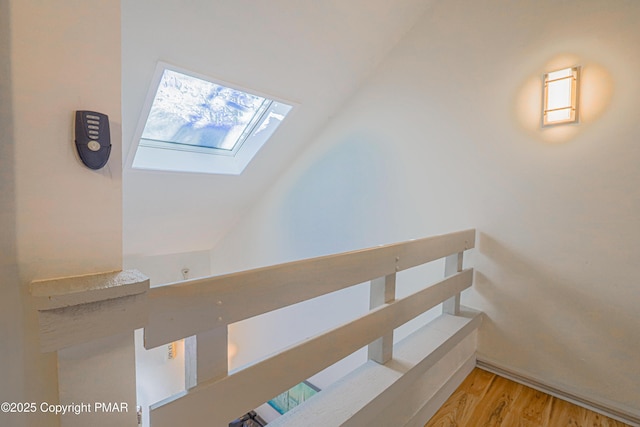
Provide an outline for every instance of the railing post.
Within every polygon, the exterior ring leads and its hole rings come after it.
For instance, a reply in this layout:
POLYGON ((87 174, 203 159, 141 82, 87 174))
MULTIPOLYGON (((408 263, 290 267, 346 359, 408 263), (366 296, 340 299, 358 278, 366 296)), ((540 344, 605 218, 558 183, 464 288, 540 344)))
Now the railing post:
POLYGON ((207 380, 218 379, 225 377, 228 373, 228 334, 227 325, 203 332, 185 339, 185 387, 188 390, 207 380))
MULTIPOLYGON (((446 278, 462 271, 463 261, 463 251, 455 254, 447 256, 445 259, 445 270, 444 274, 446 278)), ((454 296, 443 302, 443 313, 448 314, 455 315, 459 315, 460 311, 460 292, 454 296)))
MULTIPOLYGON (((372 280, 370 286, 370 308, 372 309, 395 300, 396 280, 396 273, 372 280)), ((393 351, 393 331, 391 331, 375 341, 368 346, 368 355, 369 359, 381 364, 383 364, 391 360, 393 351)))
MULTIPOLYGON (((32 282, 30 290, 39 314, 40 347, 42 352, 58 352, 58 380, 59 403, 65 410, 60 412, 60 427, 86 427, 137 426, 136 397, 134 330, 144 326, 148 319, 147 293, 149 286, 149 279, 137 271, 131 270, 32 282)), ((48 402, 37 409, 50 412, 56 408, 47 406, 57 402, 48 402)))

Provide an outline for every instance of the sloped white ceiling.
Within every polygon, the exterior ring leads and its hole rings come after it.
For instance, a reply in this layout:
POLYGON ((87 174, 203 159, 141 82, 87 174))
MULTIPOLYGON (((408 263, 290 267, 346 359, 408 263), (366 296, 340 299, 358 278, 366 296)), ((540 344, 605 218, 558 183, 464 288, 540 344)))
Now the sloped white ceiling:
POLYGON ((122 2, 122 102, 123 155, 125 159, 124 188, 124 254, 150 255, 212 248, 216 242, 251 206, 321 128, 336 112, 380 61, 425 11, 429 0, 270 0, 164 1, 139 0, 122 2), (240 176, 182 174, 132 170, 126 166, 130 160, 132 139, 157 61, 163 61, 197 72, 299 103, 299 107, 240 176))

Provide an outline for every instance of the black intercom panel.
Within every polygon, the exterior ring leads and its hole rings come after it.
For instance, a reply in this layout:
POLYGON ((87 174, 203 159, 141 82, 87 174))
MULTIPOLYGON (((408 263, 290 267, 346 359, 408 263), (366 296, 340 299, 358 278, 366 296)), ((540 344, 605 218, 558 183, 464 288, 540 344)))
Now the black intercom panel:
POLYGON ((76 111, 75 130, 75 142, 78 153, 83 163, 88 167, 95 170, 99 169, 106 165, 110 155, 111 148, 109 123, 108 116, 101 113, 90 111, 76 111))

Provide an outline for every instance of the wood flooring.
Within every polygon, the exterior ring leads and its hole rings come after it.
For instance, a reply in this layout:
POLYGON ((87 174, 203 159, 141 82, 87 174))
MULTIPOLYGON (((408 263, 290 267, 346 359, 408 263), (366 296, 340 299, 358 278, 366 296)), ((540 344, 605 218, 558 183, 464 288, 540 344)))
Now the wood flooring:
POLYGON ((517 383, 480 369, 476 367, 472 372, 432 418, 425 427, 553 427, 628 427, 625 424, 517 383))

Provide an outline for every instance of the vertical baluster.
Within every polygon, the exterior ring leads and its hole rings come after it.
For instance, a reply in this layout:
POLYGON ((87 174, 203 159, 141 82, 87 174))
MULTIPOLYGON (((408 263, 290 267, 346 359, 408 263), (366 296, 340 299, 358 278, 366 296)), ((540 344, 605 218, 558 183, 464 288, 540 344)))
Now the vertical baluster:
MULTIPOLYGON (((57 377, 46 379, 58 382, 59 403, 68 409, 59 415, 60 427, 86 427, 136 426, 136 384, 134 330, 145 325, 148 317, 147 294, 149 287, 149 279, 138 271, 129 270, 36 281, 32 282, 30 288, 33 306, 37 309, 41 352, 57 351, 57 377)), ((47 407, 55 402, 44 402, 47 407)))
MULTIPOLYGON (((448 256, 445 259, 445 277, 452 276, 458 272, 462 271, 463 259, 463 252, 459 252, 459 253, 448 256)), ((456 315, 460 314, 460 292, 454 296, 443 302, 443 313, 447 314, 456 315)))
POLYGON ((228 373, 228 336, 227 325, 204 332, 203 332, 185 339, 185 385, 188 390, 207 380, 224 378, 228 373))
MULTIPOLYGON (((371 281, 370 290, 370 308, 375 308, 387 303, 391 302, 395 299, 396 279, 396 273, 378 278, 371 281)), ((392 358, 393 348, 393 331, 391 331, 369 345, 368 350, 368 358, 378 363, 384 364, 392 358)))

